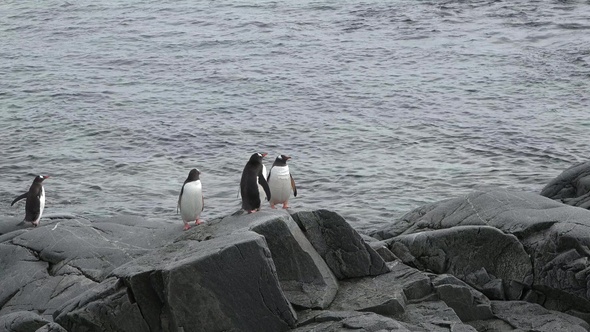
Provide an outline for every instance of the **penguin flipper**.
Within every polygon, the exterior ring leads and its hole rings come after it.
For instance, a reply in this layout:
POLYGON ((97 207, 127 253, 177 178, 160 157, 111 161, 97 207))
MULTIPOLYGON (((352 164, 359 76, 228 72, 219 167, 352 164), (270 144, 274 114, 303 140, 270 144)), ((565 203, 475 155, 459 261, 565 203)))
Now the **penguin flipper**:
POLYGON ((272 166, 271 169, 270 168, 266 181, 267 179, 267 183, 271 182, 270 181, 272 169, 272 166))
POLYGON ((178 198, 177 207, 177 215, 179 212, 180 207, 181 209, 181 199, 183 194, 185 182, 182 187, 178 198))
POLYGON ((295 198, 297 195, 297 190, 294 179, 293 178, 291 174, 290 173, 291 187, 293 191, 294 195, 295 198))
POLYGON ((270 202, 271 196, 270 189, 268 184, 266 180, 265 180, 263 176, 259 176, 258 179, 259 184, 262 186, 266 194, 268 202, 269 200, 270 202))
POLYGON ((201 213, 204 209, 204 205, 205 207, 204 200, 204 196, 202 196, 202 206, 201 213))
POLYGON ((27 197, 28 192, 26 193, 25 193, 19 196, 12 201, 11 206, 12 206, 17 202, 22 199, 27 197))

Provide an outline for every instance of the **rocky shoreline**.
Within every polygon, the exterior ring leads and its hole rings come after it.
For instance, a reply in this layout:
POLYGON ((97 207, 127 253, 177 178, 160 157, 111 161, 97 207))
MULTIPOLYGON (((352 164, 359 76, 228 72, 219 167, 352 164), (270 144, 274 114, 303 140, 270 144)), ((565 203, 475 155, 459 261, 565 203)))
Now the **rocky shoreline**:
POLYGON ((543 189, 541 195, 500 189, 480 192, 427 205, 410 212, 389 226, 371 234, 359 234, 336 212, 326 210, 308 211, 265 210, 252 214, 226 216, 183 232, 180 225, 123 216, 95 222, 75 217, 44 219, 40 227, 17 226, 20 220, 5 220, 0 225, 0 331, 425 331, 590 331, 590 211, 585 210, 590 180, 590 162, 569 168, 543 189))

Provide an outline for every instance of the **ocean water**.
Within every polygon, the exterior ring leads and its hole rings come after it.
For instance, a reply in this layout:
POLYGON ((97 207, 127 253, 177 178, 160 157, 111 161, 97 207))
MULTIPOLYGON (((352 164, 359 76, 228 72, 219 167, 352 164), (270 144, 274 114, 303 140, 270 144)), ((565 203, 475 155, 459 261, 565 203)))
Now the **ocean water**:
POLYGON ((279 153, 291 155, 290 167, 300 195, 290 203, 297 210, 324 208, 337 211, 359 230, 370 230, 392 222, 415 207, 492 186, 536 192, 566 168, 588 159, 590 142, 590 2, 577 0, 535 0, 263 1, 154 1, 150 0, 58 1, 3 0, 0 7, 0 215, 5 219, 24 215, 24 203, 9 207, 13 198, 27 190, 35 174, 51 175, 45 184, 47 199, 45 215, 74 214, 93 219, 127 213, 182 224, 175 208, 179 190, 191 167, 200 168, 205 197, 205 221, 239 210, 238 186, 242 169, 252 152, 268 152, 267 167, 279 153))

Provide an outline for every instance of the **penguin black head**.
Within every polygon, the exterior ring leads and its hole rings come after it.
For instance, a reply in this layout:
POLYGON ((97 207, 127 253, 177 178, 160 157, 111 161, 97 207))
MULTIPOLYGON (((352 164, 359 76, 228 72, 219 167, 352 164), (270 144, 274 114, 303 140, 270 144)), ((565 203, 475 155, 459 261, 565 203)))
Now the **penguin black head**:
POLYGON ((266 153, 255 153, 253 154, 252 154, 249 161, 252 162, 258 162, 262 163, 262 159, 268 154, 266 153))
POLYGON ((196 181, 200 179, 199 177, 201 173, 198 169, 192 169, 189 173, 189 174, 185 182, 185 183, 188 182, 196 181))
POLYGON ((273 164, 273 166, 285 166, 287 161, 287 160, 291 159, 291 157, 286 155, 281 155, 277 156, 273 164))
POLYGON ((49 176, 37 175, 34 180, 33 182, 36 183, 42 183, 45 179, 49 178, 49 176))

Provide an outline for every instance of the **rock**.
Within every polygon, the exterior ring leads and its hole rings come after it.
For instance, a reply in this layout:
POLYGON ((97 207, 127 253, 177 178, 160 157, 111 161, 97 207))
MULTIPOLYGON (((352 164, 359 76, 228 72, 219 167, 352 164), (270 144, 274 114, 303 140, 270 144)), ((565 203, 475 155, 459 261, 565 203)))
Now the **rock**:
POLYGON ((558 331, 588 331, 590 327, 587 322, 579 318, 568 315, 560 312, 548 310, 539 305, 521 301, 492 301, 492 308, 494 315, 512 326, 524 331, 545 331, 549 332, 558 331))
POLYGON ((395 237, 392 241, 403 244, 411 254, 411 263, 415 263, 416 256, 421 267, 439 274, 450 273, 480 289, 489 281, 485 279, 483 284, 477 284, 480 278, 476 276, 482 269, 494 278, 510 281, 516 281, 523 284, 532 283, 532 266, 528 255, 519 241, 514 235, 507 235, 495 228, 487 226, 458 226, 448 229, 427 231, 395 237))
POLYGON ((444 301, 447 305, 453 309, 462 322, 466 322, 489 319, 493 317, 490 301, 482 294, 455 277, 451 275, 440 275, 433 278, 432 283, 440 300, 444 301))
POLYGON ((409 267, 401 263, 395 263, 388 265, 392 272, 374 277, 367 277, 340 281, 340 288, 329 310, 338 311, 368 311, 383 315, 390 316, 403 314, 408 301, 424 298, 433 292, 429 277, 417 270, 409 267))
POLYGON ((338 279, 380 275, 389 271, 385 262, 342 217, 334 212, 326 210, 319 210, 310 212, 297 212, 292 215, 293 219, 296 221, 319 254, 321 255, 338 279))
MULTIPOLYGON (((505 234, 515 235, 530 258, 534 278, 531 283, 528 279, 520 280, 513 277, 524 273, 513 269, 519 266, 495 266, 500 269, 494 272, 486 268, 487 273, 501 279, 499 271, 513 275, 512 280, 520 284, 513 284, 502 278, 503 293, 513 299, 520 293, 521 298, 528 295, 528 287, 542 293, 544 297, 543 306, 549 309, 562 311, 576 310, 582 313, 590 313, 590 290, 588 286, 590 279, 589 251, 590 245, 590 211, 568 206, 536 194, 499 190, 483 192, 478 191, 459 198, 443 201, 407 214, 398 222, 371 235, 376 236, 410 235, 415 233, 456 228, 462 226, 487 226, 496 228, 505 234)), ((469 273, 478 273, 477 265, 469 264, 473 268, 468 271, 459 271, 459 275, 467 277, 469 273)), ((432 264, 440 264, 436 256, 431 256, 432 264)), ((500 254, 504 248, 496 248, 500 254)), ((510 254, 504 251, 503 255, 510 254)))
POLYGON ((106 221, 98 222, 91 222, 83 219, 63 220, 51 225, 35 228, 14 238, 9 242, 13 244, 25 247, 37 253, 40 259, 50 264, 59 264, 63 262, 67 262, 64 266, 76 269, 82 274, 93 281, 101 281, 116 267, 157 248, 170 241, 178 235, 178 226, 169 223, 155 222, 132 217, 117 217, 106 221))
POLYGON ((202 242, 187 240, 173 243, 114 270, 112 275, 123 282, 119 283, 109 279, 108 284, 100 284, 106 294, 91 295, 96 292, 91 290, 88 297, 97 301, 84 301, 69 305, 61 311, 56 321, 69 329, 88 328, 90 322, 109 322, 109 317, 127 316, 141 318, 145 326, 135 323, 131 325, 138 331, 181 331, 185 328, 194 327, 201 331, 285 331, 296 324, 296 316, 280 288, 271 256, 263 236, 252 232, 240 232, 202 242), (117 311, 122 305, 127 309, 131 303, 138 308, 136 313, 129 309, 125 314, 117 311), (93 315, 82 322, 78 313, 86 313, 93 308, 101 309, 92 311, 93 315))
POLYGON ((13 312, 32 310, 38 313, 51 322, 54 311, 65 302, 69 301, 83 292, 95 286, 95 282, 79 275, 59 275, 57 276, 48 276, 44 278, 35 280, 27 284, 18 290, 10 300, 5 303, 0 311, 0 315, 2 315, 13 312))
POLYGON ((334 275, 324 261, 316 251, 297 225, 287 214, 278 218, 260 220, 250 225, 250 230, 262 235, 266 238, 277 272, 281 287, 291 303, 306 308, 327 308, 335 297, 338 289, 338 283, 334 275))
POLYGON ((307 317, 300 322, 299 327, 291 331, 304 332, 310 331, 319 332, 361 331, 369 332, 388 331, 410 332, 402 324, 394 319, 369 312, 341 311, 313 311, 307 315, 307 317))
POLYGON ((175 241, 181 241, 190 239, 199 241, 251 230, 265 236, 274 261, 281 286, 291 303, 304 308, 326 308, 332 301, 338 289, 338 283, 336 278, 329 268, 304 235, 286 210, 268 210, 250 214, 238 214, 211 221, 202 227, 189 230, 175 241))
POLYGON ((18 312, 14 312, 6 315, 0 316, 0 330, 8 332, 24 332, 35 331, 42 328, 52 322, 32 312, 22 311, 18 312))
POLYGON ((391 252, 386 242, 378 240, 374 238, 364 234, 360 234, 363 239, 374 251, 378 253, 385 262, 392 262, 399 259, 396 255, 391 252))
POLYGON ((66 330, 58 324, 52 322, 36 330, 35 332, 69 332, 66 330))
POLYGON ((454 310, 449 307, 444 301, 426 301, 413 304, 408 304, 406 308, 406 312, 398 319, 408 324, 407 327, 412 331, 422 331, 443 332, 447 332, 451 331, 456 332, 476 332, 476 329, 469 325, 463 323, 454 310))
POLYGON ((567 169, 547 184, 541 191, 541 195, 571 205, 586 208, 590 207, 590 162, 583 162, 575 165, 567 169))
POLYGON ((137 304, 132 304, 123 283, 116 278, 110 278, 105 280, 97 286, 82 294, 59 309, 55 313, 55 321, 65 328, 69 331, 84 331, 88 332, 95 331, 101 331, 108 332, 112 331, 129 332, 135 332, 148 331, 149 327, 144 320, 137 304))

